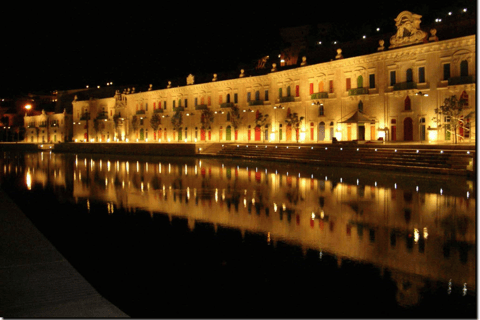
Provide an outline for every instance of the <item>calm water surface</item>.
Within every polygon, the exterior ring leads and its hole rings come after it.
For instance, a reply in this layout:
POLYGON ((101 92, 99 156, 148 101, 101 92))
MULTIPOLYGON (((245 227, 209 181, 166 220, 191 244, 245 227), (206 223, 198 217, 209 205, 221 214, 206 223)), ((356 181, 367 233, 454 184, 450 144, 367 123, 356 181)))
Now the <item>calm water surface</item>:
POLYGON ((465 178, 434 175, 418 175, 356 169, 341 169, 282 163, 211 159, 108 156, 44 153, 4 153, 0 159, 0 185, 79 272, 104 296, 132 317, 312 318, 463 318, 476 316, 476 183, 465 178))

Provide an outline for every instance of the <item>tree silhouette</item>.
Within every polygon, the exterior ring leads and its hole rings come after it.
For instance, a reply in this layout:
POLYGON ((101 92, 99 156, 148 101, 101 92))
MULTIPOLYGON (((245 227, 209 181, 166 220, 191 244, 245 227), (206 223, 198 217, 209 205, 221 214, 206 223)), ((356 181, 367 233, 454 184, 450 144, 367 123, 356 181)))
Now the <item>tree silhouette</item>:
MULTIPOLYGON (((450 118, 450 124, 453 128, 454 138, 454 143, 457 144, 457 128, 463 125, 463 111, 470 108, 468 105, 468 101, 462 97, 459 100, 454 94, 450 97, 445 99, 444 104, 435 110, 436 113, 442 115, 446 116, 450 118)), ((441 126, 439 124, 439 129, 441 126)))

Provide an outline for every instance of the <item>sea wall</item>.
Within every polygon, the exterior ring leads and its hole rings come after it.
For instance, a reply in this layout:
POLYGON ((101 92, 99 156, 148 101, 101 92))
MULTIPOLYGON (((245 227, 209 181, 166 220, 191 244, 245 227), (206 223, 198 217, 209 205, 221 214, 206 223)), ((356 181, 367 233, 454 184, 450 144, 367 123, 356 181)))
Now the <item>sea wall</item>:
POLYGON ((134 155, 147 155, 170 156, 195 156, 195 144, 170 144, 130 143, 132 144, 124 143, 62 143, 60 144, 55 144, 53 150, 54 152, 77 153, 92 153, 111 154, 134 155))

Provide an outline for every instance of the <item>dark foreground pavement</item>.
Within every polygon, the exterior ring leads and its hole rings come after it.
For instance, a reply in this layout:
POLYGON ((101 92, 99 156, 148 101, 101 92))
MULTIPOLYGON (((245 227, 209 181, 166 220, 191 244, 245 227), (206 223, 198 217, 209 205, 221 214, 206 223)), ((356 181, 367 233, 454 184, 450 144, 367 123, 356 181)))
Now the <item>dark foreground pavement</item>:
POLYGON ((9 318, 56 318, 75 318, 86 317, 90 318, 113 317, 128 317, 127 315, 100 295, 71 265, 37 229, 25 215, 5 193, 0 188, 0 231, 1 235, 0 248, 1 257, 0 264, 0 317, 9 318))

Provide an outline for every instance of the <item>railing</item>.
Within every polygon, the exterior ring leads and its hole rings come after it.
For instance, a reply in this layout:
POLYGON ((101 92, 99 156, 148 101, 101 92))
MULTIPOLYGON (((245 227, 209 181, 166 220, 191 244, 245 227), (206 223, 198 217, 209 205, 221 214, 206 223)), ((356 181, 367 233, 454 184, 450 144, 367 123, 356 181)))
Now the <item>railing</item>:
POLYGON ((315 93, 311 94, 311 98, 312 100, 315 99, 327 99, 328 97, 328 92, 317 92, 319 93, 315 93))
POLYGON ((196 105, 195 108, 195 110, 204 110, 208 108, 209 107, 205 104, 199 104, 201 105, 196 105))
POLYGON ((98 112, 96 119, 99 120, 104 120, 108 119, 108 115, 107 112, 100 112, 99 114, 98 112))
POLYGON ((234 103, 228 102, 224 102, 226 103, 223 103, 219 106, 222 108, 230 108, 234 106, 234 103))
POLYGON ((348 95, 351 96, 358 95, 369 94, 369 90, 370 89, 361 87, 362 88, 357 88, 349 89, 348 91, 348 95))
POLYGON ((184 111, 184 107, 180 106, 181 107, 176 107, 172 109, 176 112, 179 111, 184 111))
POLYGON ((260 106, 264 105, 264 101, 262 100, 252 100, 248 102, 249 106, 260 106))
POLYGON ((90 113, 85 113, 81 115, 80 120, 90 120, 90 113))
POLYGON ((393 90, 397 91, 398 90, 402 90, 417 89, 417 83, 415 82, 401 82, 403 83, 398 83, 394 84, 393 89, 393 90))
POLYGON ((144 115, 145 114, 145 110, 137 110, 136 113, 138 115, 144 115))
POLYGON ((448 78, 448 85, 457 85, 474 83, 474 81, 473 76, 462 76, 458 77, 448 78))
POLYGON ((154 109, 154 114, 163 113, 163 109, 159 108, 158 109, 154 109))
POLYGON ((293 96, 287 96, 285 97, 280 97, 280 102, 293 102, 295 101, 295 97, 293 96))

